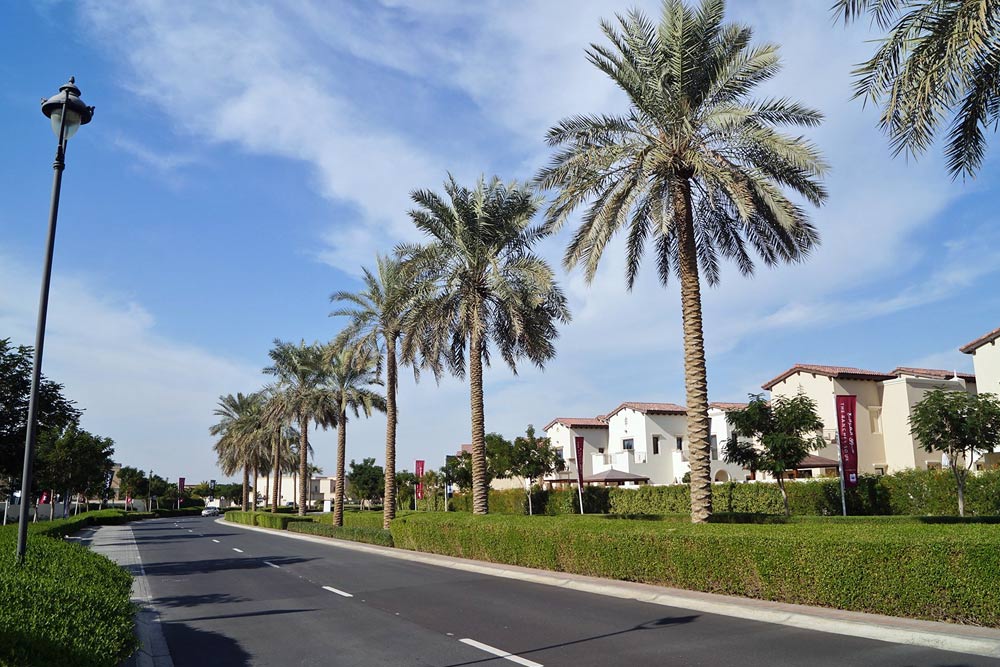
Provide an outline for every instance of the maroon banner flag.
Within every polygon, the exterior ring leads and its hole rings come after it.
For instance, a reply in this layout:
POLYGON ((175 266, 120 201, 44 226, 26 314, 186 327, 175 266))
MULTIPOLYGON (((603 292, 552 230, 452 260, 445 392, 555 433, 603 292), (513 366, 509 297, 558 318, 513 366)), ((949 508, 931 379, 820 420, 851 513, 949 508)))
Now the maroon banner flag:
POLYGON ((836 400, 836 407, 841 464, 844 483, 846 487, 856 487, 858 483, 858 458, 856 432, 856 396, 850 395, 837 395, 836 400))
POLYGON ((419 481, 424 475, 425 460, 416 460, 415 465, 415 472, 418 482, 416 486, 416 500, 423 500, 424 494, 423 484, 419 481))
POLYGON ((583 457, 584 455, 584 438, 577 436, 575 439, 575 449, 578 481, 581 489, 583 485, 584 469, 583 457))

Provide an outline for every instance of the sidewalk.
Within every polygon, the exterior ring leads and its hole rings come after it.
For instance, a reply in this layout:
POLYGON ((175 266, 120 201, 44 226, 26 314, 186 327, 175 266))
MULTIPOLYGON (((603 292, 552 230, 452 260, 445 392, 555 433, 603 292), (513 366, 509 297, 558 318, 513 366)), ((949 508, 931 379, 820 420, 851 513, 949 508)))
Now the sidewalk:
POLYGON ((123 663, 123 667, 174 667, 160 624, 158 614, 150 604, 151 597, 139 553, 131 528, 127 523, 123 525, 103 526, 84 529, 78 534, 82 544, 105 556, 133 574, 132 600, 138 607, 135 622, 135 632, 141 646, 132 657, 123 663))
POLYGON ((556 586, 596 594, 733 617, 772 623, 811 630, 989 657, 1000 658, 1000 629, 903 618, 707 593, 480 561, 371 545, 337 539, 243 525, 220 518, 216 521, 228 527, 255 531, 393 558, 551 586, 556 586))

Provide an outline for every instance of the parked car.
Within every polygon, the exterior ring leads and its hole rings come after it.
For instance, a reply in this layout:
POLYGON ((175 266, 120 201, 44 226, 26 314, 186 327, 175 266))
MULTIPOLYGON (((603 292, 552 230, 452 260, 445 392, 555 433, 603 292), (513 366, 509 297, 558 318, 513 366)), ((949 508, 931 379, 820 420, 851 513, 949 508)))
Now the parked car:
POLYGON ((201 517, 211 516, 219 516, 220 512, 217 507, 207 507, 201 511, 201 517))

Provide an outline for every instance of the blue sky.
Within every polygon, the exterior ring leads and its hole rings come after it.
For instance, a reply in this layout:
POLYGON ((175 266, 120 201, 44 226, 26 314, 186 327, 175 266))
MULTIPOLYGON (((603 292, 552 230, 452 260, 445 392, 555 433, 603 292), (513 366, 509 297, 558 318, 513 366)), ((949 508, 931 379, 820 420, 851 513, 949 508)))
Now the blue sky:
MULTIPOLYGON (((119 460, 175 478, 218 479, 207 431, 218 394, 258 389, 272 339, 328 339, 338 332, 327 297, 338 289, 355 289, 359 267, 401 240, 419 240, 405 213, 412 188, 440 188, 448 170, 467 183, 484 173, 525 180, 547 159, 544 130, 568 114, 622 110, 623 96, 583 57, 586 44, 600 39, 598 20, 635 4, 606 1, 352 3, 50 2, 0 4, 0 134, 0 336, 31 343, 55 141, 37 105, 72 74, 97 114, 69 143, 44 370, 86 409, 84 427, 116 439, 119 460)), ((977 180, 951 182, 936 151, 917 160, 891 159, 874 110, 850 99, 850 70, 870 49, 865 28, 835 25, 822 2, 730 1, 729 18, 753 24, 759 39, 781 43, 786 69, 760 93, 790 95, 824 111, 828 122, 810 134, 831 162, 829 205, 813 213, 824 242, 807 264, 762 271, 751 281, 727 272, 719 288, 705 290, 705 319, 712 400, 739 400, 796 361, 883 369, 913 364, 971 371, 970 360, 957 347, 998 325, 1000 249, 993 192, 999 175, 994 150, 977 180)), ((684 402, 678 293, 658 286, 649 270, 631 294, 624 291, 621 243, 611 247, 594 285, 557 269, 574 313, 545 372, 525 367, 516 378, 499 365, 487 372, 487 428, 512 436, 557 416, 593 416, 627 400, 684 402)), ((469 439, 467 390, 461 381, 406 381, 400 385, 400 468, 421 457, 436 462, 469 439)), ((348 457, 382 456, 384 420, 378 417, 348 424, 348 457)), ((315 436, 317 464, 332 472, 335 460, 333 432, 315 436)), ((569 229, 539 248, 557 267, 569 229)))

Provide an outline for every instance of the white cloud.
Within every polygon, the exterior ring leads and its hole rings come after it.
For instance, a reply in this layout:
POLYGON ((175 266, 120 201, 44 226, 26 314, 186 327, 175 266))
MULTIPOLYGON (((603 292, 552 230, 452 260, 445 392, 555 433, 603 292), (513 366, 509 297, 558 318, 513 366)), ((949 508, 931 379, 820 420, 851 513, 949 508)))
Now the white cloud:
MULTIPOLYGON (((84 276, 68 275, 57 270, 53 279, 42 371, 50 378, 65 385, 65 394, 84 408, 83 427, 116 440, 116 460, 175 479, 183 474, 194 481, 216 469, 208 429, 214 420, 211 413, 220 394, 254 390, 263 383, 259 370, 200 348, 159 335, 153 316, 137 302, 113 296, 84 276)), ((34 342, 35 301, 23 297, 38 292, 38 275, 0 249, 0 332, 22 345, 34 342)))

